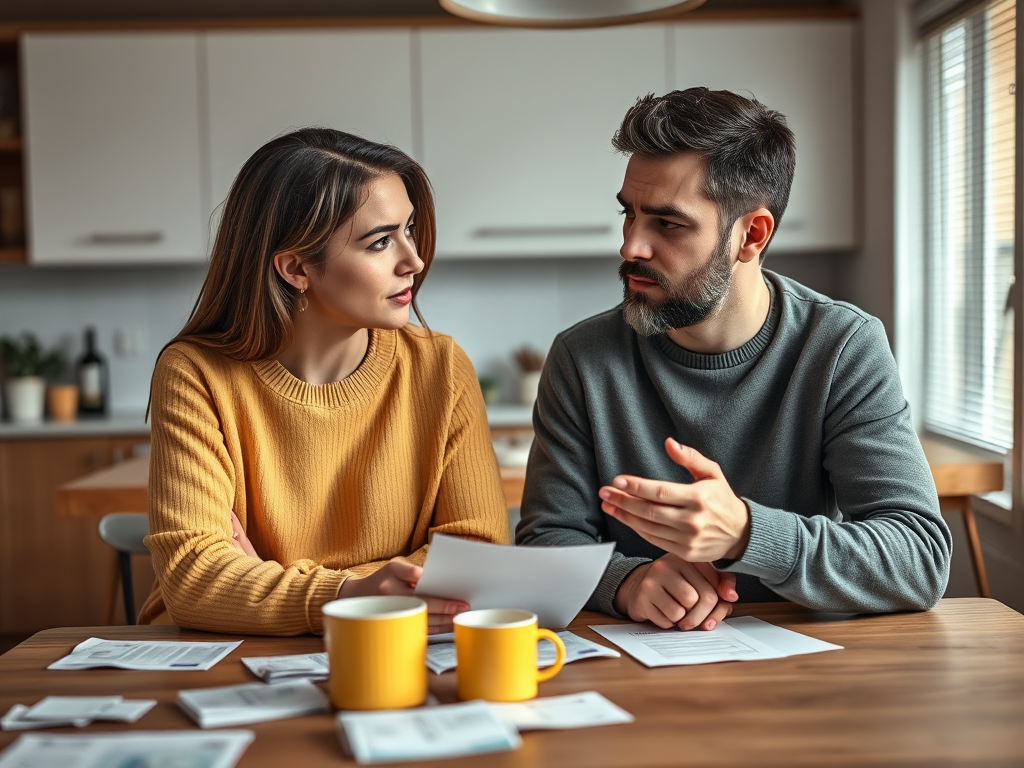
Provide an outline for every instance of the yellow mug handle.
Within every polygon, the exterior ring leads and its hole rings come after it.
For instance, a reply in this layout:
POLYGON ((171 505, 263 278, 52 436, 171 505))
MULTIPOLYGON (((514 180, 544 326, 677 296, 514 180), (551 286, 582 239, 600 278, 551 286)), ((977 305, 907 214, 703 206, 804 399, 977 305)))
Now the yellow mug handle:
POLYGON ((554 645, 556 653, 556 659, 554 664, 546 669, 537 671, 537 682, 544 682, 551 679, 561 670, 565 660, 565 647, 563 641, 553 632, 547 629, 539 628, 537 636, 538 640, 547 639, 554 645))

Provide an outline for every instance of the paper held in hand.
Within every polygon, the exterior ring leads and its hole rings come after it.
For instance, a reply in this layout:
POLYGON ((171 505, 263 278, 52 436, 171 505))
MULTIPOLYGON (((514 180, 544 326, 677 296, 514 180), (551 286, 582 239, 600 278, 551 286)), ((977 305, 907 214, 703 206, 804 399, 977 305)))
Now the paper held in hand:
POLYGON ((111 641, 93 637, 80 643, 70 654, 49 665, 48 669, 66 670, 111 667, 125 669, 155 671, 207 671, 240 645, 243 641, 227 642, 133 641, 111 641))
POLYGON ((565 547, 510 547, 474 541, 438 534, 433 536, 421 576, 415 591, 418 596, 434 596, 466 601, 472 609, 504 608, 525 610, 537 614, 539 626, 554 629, 565 628, 581 609, 596 587, 608 564, 614 549, 614 543, 565 547))
POLYGON ((727 620, 711 631, 680 631, 676 629, 663 630, 649 624, 592 625, 592 629, 648 667, 701 664, 728 661, 744 661, 781 658, 796 655, 841 649, 842 647, 776 626, 752 617, 740 617, 727 620))

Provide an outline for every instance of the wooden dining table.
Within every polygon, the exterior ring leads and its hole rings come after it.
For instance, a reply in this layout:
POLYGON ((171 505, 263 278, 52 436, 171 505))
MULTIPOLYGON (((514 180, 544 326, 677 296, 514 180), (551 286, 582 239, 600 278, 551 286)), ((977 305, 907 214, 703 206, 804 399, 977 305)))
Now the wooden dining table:
MULTIPOLYGON (((971 496, 1003 489, 1003 465, 999 462, 984 458, 936 438, 923 437, 921 442, 931 469, 942 509, 962 514, 976 582, 980 596, 991 597, 971 500, 971 496)), ((149 457, 131 459, 60 486, 57 492, 57 510, 59 516, 75 518, 100 518, 107 513, 133 511, 144 512, 148 509, 147 494, 149 457)), ((525 467, 500 467, 501 477, 508 507, 517 507, 521 502, 525 477, 525 467)))
MULTIPOLYGON (((584 729, 525 733, 519 751, 452 760, 463 768, 567 768, 703 766, 1024 766, 1024 617, 996 601, 979 598, 945 599, 928 612, 870 616, 818 613, 787 603, 738 605, 737 611, 840 646, 844 649, 780 659, 647 669, 630 657, 590 659, 567 665, 552 681, 540 685, 541 697, 595 690, 634 716, 634 723, 584 729)), ((50 629, 39 633, 0 657, 0 712, 17 703, 32 705, 47 695, 122 695, 129 699, 156 698, 158 705, 134 725, 96 723, 83 729, 54 729, 46 733, 88 733, 197 728, 174 703, 176 691, 255 681, 239 660, 243 657, 322 651, 322 638, 311 636, 284 638, 246 637, 146 626, 50 629), (91 636, 107 639, 194 640, 244 639, 241 646, 207 672, 145 672, 105 669, 81 671, 49 671, 45 667, 91 636)), ((338 743, 332 714, 322 714, 251 725, 256 737, 240 761, 241 768, 351 766, 338 743)), ((589 625, 619 623, 606 615, 582 612, 568 628, 582 637, 609 646, 589 625)), ((456 702, 455 672, 429 676, 429 687, 442 704, 456 702)), ((1 732, 0 749, 17 739, 17 733, 1 732)))

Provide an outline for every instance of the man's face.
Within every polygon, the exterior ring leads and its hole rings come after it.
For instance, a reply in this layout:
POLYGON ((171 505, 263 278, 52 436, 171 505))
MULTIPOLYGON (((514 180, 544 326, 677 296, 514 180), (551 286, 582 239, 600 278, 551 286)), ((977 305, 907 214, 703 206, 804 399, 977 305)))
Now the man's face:
POLYGON ((692 152, 668 157, 655 158, 634 156, 629 160, 622 189, 617 197, 624 211, 622 258, 619 273, 624 285, 624 317, 638 333, 648 336, 702 323, 718 309, 729 292, 732 280, 731 227, 720 234, 718 207, 702 193, 706 170, 704 161, 692 152))

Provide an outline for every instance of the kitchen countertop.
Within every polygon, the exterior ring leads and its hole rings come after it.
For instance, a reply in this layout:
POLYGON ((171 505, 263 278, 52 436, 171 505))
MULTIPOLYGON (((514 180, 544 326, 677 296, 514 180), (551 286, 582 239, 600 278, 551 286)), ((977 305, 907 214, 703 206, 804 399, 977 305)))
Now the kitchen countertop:
MULTIPOLYGON (((111 435, 149 435, 150 425, 145 421, 143 412, 120 412, 104 418, 82 418, 73 422, 62 422, 46 421, 34 424, 16 424, 6 421, 0 422, 0 440, 21 439, 89 437, 111 435)), ((491 427, 528 427, 532 425, 532 406, 508 404, 488 405, 488 422, 491 427)))

